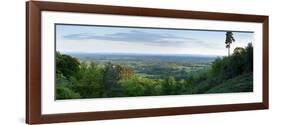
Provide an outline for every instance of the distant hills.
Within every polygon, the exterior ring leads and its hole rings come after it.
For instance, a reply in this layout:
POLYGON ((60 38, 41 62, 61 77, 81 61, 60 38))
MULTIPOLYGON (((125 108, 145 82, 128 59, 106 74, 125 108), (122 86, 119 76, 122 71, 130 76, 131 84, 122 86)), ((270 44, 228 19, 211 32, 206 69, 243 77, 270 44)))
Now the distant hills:
POLYGON ((67 53, 67 54, 77 58, 84 61, 97 60, 107 60, 114 61, 118 60, 118 61, 122 60, 133 61, 155 61, 174 62, 181 62, 200 63, 206 63, 211 62, 218 57, 220 57, 221 56, 211 55, 205 55, 185 54, 170 54, 166 55, 162 54, 150 54, 130 53, 67 53))

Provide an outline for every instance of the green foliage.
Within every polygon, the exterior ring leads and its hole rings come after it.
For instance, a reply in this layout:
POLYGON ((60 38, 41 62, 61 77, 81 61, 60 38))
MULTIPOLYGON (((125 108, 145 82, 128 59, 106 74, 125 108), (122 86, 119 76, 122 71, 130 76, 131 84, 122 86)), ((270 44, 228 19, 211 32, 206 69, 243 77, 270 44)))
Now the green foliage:
POLYGON ((64 75, 65 77, 69 77, 75 75, 78 70, 79 70, 79 66, 80 64, 78 60, 77 59, 70 56, 63 54, 58 53, 60 52, 56 52, 56 73, 60 73, 64 75))
POLYGON ((249 45, 244 49, 245 48, 236 48, 233 55, 231 56, 220 58, 218 58, 213 62, 212 67, 210 72, 212 77, 216 77, 219 82, 221 82, 226 79, 232 78, 235 76, 242 74, 246 72, 253 72, 253 48, 251 44, 247 44, 249 45))
POLYGON ((83 98, 88 98, 99 97, 102 95, 102 91, 103 73, 103 69, 99 67, 98 66, 98 65, 92 62, 93 63, 87 64, 83 63, 80 65, 80 69, 76 75, 76 79, 73 79, 74 82, 75 80, 74 86, 73 84, 72 89, 79 93, 82 97, 83 98))
MULTIPOLYGON (((234 78, 231 83, 235 84, 235 82, 239 85, 239 81, 238 81, 234 81, 239 79, 234 79, 235 78, 243 74, 248 74, 253 72, 253 67, 252 69, 253 63, 253 48, 251 44, 247 44, 249 45, 245 48, 236 48, 234 51, 233 55, 226 57, 221 58, 217 58, 213 63, 211 68, 209 72, 208 78, 205 80, 196 82, 197 84, 195 88, 196 88, 194 92, 199 94, 206 93, 208 90, 213 89, 217 86, 218 86, 225 83, 229 80, 234 78)), ((233 90, 242 92, 247 91, 249 91, 241 88, 239 88, 239 86, 233 86, 237 88, 233 90)), ((252 87, 252 82, 247 82, 250 84, 243 84, 250 88, 252 87)), ((246 79, 247 78, 251 80, 253 76, 251 75, 246 75, 246 79)))
POLYGON ((117 83, 121 86, 122 90, 122 94, 128 96, 137 96, 144 95, 144 86, 139 82, 141 81, 142 83, 141 79, 135 77, 135 78, 128 80, 121 80, 117 83))
POLYGON ((253 48, 252 43, 249 43, 247 47, 245 49, 246 52, 244 58, 245 63, 245 67, 243 68, 245 68, 245 72, 253 72, 253 48))
POLYGON ((122 90, 123 96, 153 96, 160 95, 162 91, 162 84, 161 86, 162 81, 156 80, 154 80, 146 78, 136 76, 131 79, 127 80, 120 80, 118 83, 120 86, 122 90))
POLYGON ((142 79, 139 81, 143 81, 141 82, 144 87, 144 96, 152 96, 150 95, 154 96, 161 95, 163 90, 162 83, 163 85, 163 80, 156 80, 145 78, 138 77, 142 79))
POLYGON ((104 70, 103 81, 102 92, 103 90, 103 97, 113 97, 115 93, 116 94, 119 94, 120 93, 120 89, 119 91, 117 83, 119 78, 119 77, 117 68, 111 63, 107 63, 105 66, 104 70))
POLYGON ((163 91, 163 95, 170 95, 175 94, 177 84, 174 77, 173 76, 170 76, 166 77, 163 84, 163 89, 162 87, 163 91))
POLYGON ((224 93, 241 92, 252 92, 253 90, 253 77, 252 73, 246 73, 242 75, 240 75, 231 79, 225 81, 224 83, 212 88, 204 93, 224 93))
POLYGON ((118 64, 114 64, 110 62, 101 64, 93 61, 88 62, 84 61, 79 62, 76 58, 56 52, 56 99, 94 98, 119 97, 149 96, 166 95, 193 94, 237 92, 249 92, 253 90, 253 74, 252 76, 253 68, 253 48, 251 43, 245 48, 235 48, 233 54, 227 57, 219 58, 212 62, 210 67, 206 67, 199 63, 193 64, 182 63, 181 65, 173 63, 166 63, 164 64, 143 66, 138 70, 133 69, 130 65, 118 64), (138 73, 144 71, 151 73, 148 75, 140 74, 138 73), (195 69, 191 68, 186 67, 195 67, 195 69), (162 74, 158 76, 157 74, 162 74))
POLYGON ((192 74, 188 75, 186 78, 185 85, 187 89, 186 88, 186 92, 190 94, 194 94, 196 92, 194 90, 196 85, 194 77, 192 74))
POLYGON ((227 31, 226 33, 226 37, 225 44, 229 45, 230 44, 235 41, 234 36, 233 38, 233 33, 231 31, 227 31))
POLYGON ((56 99, 73 99, 80 98, 80 97, 79 93, 77 93, 70 89, 72 88, 69 88, 69 81, 61 74, 57 74, 56 79, 56 99))
POLYGON ((79 94, 74 92, 69 88, 61 86, 57 86, 56 91, 56 99, 79 99, 80 97, 80 95, 79 94))
POLYGON ((228 56, 230 56, 230 44, 231 46, 232 42, 235 42, 235 40, 233 36, 233 33, 229 31, 227 32, 226 33, 226 41, 225 39, 226 48, 228 48, 228 56))

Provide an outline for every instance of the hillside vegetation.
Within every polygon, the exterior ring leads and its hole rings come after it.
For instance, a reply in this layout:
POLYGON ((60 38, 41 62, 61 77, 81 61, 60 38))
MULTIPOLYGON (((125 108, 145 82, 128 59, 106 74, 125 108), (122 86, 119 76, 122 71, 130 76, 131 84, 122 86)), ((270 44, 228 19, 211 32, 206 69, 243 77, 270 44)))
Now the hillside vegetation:
POLYGON ((237 76, 237 77, 230 79, 215 87, 207 91, 206 93, 224 93, 241 92, 249 92, 253 91, 253 77, 252 73, 245 73, 245 74, 237 76))
POLYGON ((181 65, 186 65, 183 63, 172 63, 173 69, 177 69, 176 72, 170 72, 166 69, 162 70, 168 66, 164 66, 160 63, 157 65, 150 65, 152 70, 144 70, 152 74, 161 74, 161 76, 152 76, 148 74, 138 73, 144 69, 142 68, 137 68, 130 65, 114 64, 110 60, 101 64, 94 60, 90 61, 91 62, 82 61, 75 57, 57 52, 56 53, 56 99, 94 98, 119 97, 149 96, 168 95, 193 94, 219 93, 240 92, 253 92, 253 49, 252 44, 248 44, 248 46, 244 48, 236 48, 233 53, 234 54, 224 57, 219 57, 210 64, 210 66, 203 68, 198 68, 194 70, 197 66, 192 64, 189 72, 182 70, 178 70, 181 65))

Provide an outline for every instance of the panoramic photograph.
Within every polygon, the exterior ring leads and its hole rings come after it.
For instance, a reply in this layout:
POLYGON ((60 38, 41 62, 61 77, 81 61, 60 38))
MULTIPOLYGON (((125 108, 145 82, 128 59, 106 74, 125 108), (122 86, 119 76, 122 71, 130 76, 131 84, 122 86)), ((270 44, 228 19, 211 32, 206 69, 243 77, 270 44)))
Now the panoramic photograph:
POLYGON ((222 93, 232 93, 253 92, 253 52, 254 32, 246 31, 233 31, 211 30, 161 28, 143 27, 104 26, 92 25, 61 24, 55 24, 55 43, 56 47, 55 52, 55 100, 72 99, 103 98, 124 97, 162 96, 173 95, 208 94, 222 93))

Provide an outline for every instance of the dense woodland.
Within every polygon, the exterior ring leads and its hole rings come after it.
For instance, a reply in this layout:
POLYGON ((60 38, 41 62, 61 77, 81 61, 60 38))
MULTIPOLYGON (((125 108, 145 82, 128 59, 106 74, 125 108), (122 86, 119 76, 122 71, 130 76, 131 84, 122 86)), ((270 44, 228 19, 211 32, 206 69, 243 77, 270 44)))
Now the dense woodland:
MULTIPOLYGON (((115 64, 109 61, 102 64, 92 61, 88 62, 80 60, 72 56, 56 52, 56 99, 66 99, 89 98, 123 97, 146 96, 171 95, 188 94, 220 93, 241 92, 249 92, 253 91, 253 48, 250 42, 246 48, 236 48, 232 54, 228 56, 216 58, 207 68, 203 68, 185 73, 170 73, 162 74, 161 77, 150 77, 139 73, 133 68, 131 66, 119 64, 115 64), (181 76, 176 76, 177 74, 181 74, 181 76)), ((161 68, 154 68, 154 70, 148 71, 157 74, 161 68)))

